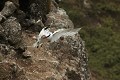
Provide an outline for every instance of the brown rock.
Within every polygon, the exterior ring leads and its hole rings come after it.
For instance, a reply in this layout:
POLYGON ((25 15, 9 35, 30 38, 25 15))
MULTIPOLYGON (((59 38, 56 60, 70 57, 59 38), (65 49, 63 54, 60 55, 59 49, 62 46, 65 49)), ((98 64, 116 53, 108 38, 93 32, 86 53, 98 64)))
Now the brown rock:
POLYGON ((0 80, 27 80, 25 76, 24 77, 24 72, 19 68, 17 64, 6 62, 1 62, 0 65, 0 80))

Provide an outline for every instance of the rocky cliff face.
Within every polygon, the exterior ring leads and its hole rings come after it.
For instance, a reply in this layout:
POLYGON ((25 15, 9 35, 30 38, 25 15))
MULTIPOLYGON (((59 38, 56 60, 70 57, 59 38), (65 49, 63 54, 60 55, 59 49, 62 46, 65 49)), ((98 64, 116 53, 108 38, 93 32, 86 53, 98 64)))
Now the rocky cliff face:
MULTIPOLYGON (((35 48, 31 47, 35 41, 32 37, 38 35, 38 34, 37 30, 41 30, 42 27, 50 25, 50 29, 53 31, 57 29, 64 28, 74 28, 74 26, 72 22, 69 18, 69 17, 64 10, 57 7, 57 9, 52 2, 48 3, 47 0, 42 1, 37 0, 33 1, 28 7, 29 9, 31 6, 34 8, 28 12, 27 12, 23 10, 24 6, 20 7, 23 9, 19 10, 13 2, 7 1, 4 6, 0 13, 0 64, 0 80, 89 80, 89 75, 87 62, 88 60, 87 54, 85 48, 85 44, 83 40, 81 39, 79 34, 77 34, 74 38, 72 37, 68 37, 61 41, 55 42, 51 43, 46 40, 41 47, 37 48, 35 48), (48 10, 48 6, 49 4, 53 6, 50 12, 49 11, 42 12, 42 10, 48 10), (37 23, 37 19, 38 20, 42 18, 44 18, 44 23, 37 23), (43 5, 35 3, 37 2, 47 4, 47 6, 42 4, 43 5), (37 5, 37 7, 33 7, 33 6, 37 5), (46 18, 43 17, 46 15, 46 18), (38 11, 40 11, 40 15, 38 11), (36 11, 35 13, 33 12, 36 11)), ((20 2, 20 4, 19 5, 23 2, 20 2)))

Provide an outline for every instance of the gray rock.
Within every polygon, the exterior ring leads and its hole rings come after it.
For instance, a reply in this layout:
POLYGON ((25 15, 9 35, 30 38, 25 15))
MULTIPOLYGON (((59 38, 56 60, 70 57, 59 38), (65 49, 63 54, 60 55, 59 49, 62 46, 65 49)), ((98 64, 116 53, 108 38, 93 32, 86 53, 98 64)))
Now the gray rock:
MULTIPOLYGON (((11 3, 3 8, 2 13, 2 15, 6 17, 5 21, 0 24, 0 43, 5 45, 0 45, 0 53, 5 54, 7 55, 3 61, 8 61, 7 63, 1 62, 0 65, 0 73, 1 71, 0 78, 1 80, 5 79, 14 80, 26 80, 26 76, 28 80, 89 80, 88 65, 87 66, 88 59, 87 54, 85 50, 84 41, 81 39, 79 34, 77 34, 74 38, 70 37, 67 37, 61 40, 58 40, 58 42, 48 43, 50 42, 43 43, 43 45, 41 48, 37 49, 30 47, 25 51, 26 48, 24 43, 22 39, 22 33, 21 26, 17 18, 20 18, 20 22, 24 19, 25 16, 21 15, 25 13, 21 12, 15 13, 16 18, 14 17, 10 17, 12 14, 13 16, 16 9, 13 3, 9 2, 11 3), (7 54, 11 54, 12 53, 14 54, 18 53, 22 53, 23 54, 14 55, 10 55, 10 56, 7 54), (25 71, 24 75, 24 71, 19 68, 23 67, 25 71), (12 49, 7 45, 13 46, 12 49), (17 62, 14 64, 9 62, 17 62), (26 58, 31 58, 29 59, 24 59, 26 58), (27 52, 30 51, 31 53, 27 52), (12 9, 10 7, 11 5, 12 9)), ((50 25, 50 27, 51 31, 55 31, 56 29, 65 28, 74 28, 74 26, 68 15, 66 14, 65 10, 59 8, 55 8, 56 10, 50 12, 47 16, 47 20, 45 24, 45 26, 50 25)), ((50 5, 51 4, 46 1, 52 1, 50 0, 30 0, 30 7, 29 5, 30 11, 30 20, 28 17, 28 24, 32 24, 36 22, 39 19, 44 18, 43 22, 44 21, 45 21, 46 15, 49 11, 50 5)), ((27 41, 30 37, 25 34, 27 33, 23 32, 25 41, 27 41)), ((32 38, 31 40, 30 42, 32 42, 32 38)), ((27 43, 30 44, 28 41, 27 43)), ((32 27, 36 28, 33 26, 32 26, 32 27)), ((4 56, 2 55, 0 55, 0 56, 4 56)))
POLYGON ((5 4, 4 8, 2 9, 1 14, 2 15, 6 17, 7 17, 13 14, 14 12, 17 8, 14 4, 15 3, 13 3, 9 1, 8 0, 5 4))
POLYGON ((7 18, 0 13, 0 22, 1 22, 7 18))
POLYGON ((45 24, 47 27, 47 25, 51 25, 52 26, 50 27, 54 27, 58 29, 63 28, 74 28, 74 25, 71 20, 70 20, 68 15, 67 15, 65 10, 61 8, 60 8, 56 10, 56 12, 53 11, 48 14, 47 15, 47 20, 45 24), (51 23, 52 23, 53 24, 51 24, 51 23))
POLYGON ((0 44, 0 53, 4 55, 5 55, 9 54, 10 50, 10 49, 7 45, 3 44, 0 44))
POLYGON ((41 18, 43 18, 44 21, 45 19, 46 14, 50 13, 49 12, 50 4, 51 4, 51 0, 30 0, 30 10, 31 18, 37 20, 41 18))
POLYGON ((31 57, 31 55, 32 57, 31 52, 27 51, 25 53, 24 51, 22 55, 24 55, 22 57, 26 59, 31 57))
MULTIPOLYGON (((60 71, 60 74, 63 76, 58 78, 56 77, 56 79, 63 79, 65 78, 67 80, 89 80, 88 63, 88 59, 87 54, 85 48, 85 44, 83 40, 81 39, 79 34, 78 34, 74 37, 67 37, 63 40, 60 40, 57 42, 50 43, 49 48, 52 52, 52 53, 59 61, 60 65, 57 67, 63 70, 60 71), (66 68, 61 68, 64 66, 66 68), (64 64, 66 65, 63 65, 64 64)), ((51 12, 47 15, 48 21, 47 19, 46 25, 49 24, 51 24, 50 28, 54 30, 62 28, 74 28, 74 26, 72 22, 69 18, 65 11, 62 9, 58 9, 57 12, 51 12)), ((56 74, 56 76, 60 76, 59 74, 56 74)))
POLYGON ((2 38, 2 42, 10 45, 14 47, 14 49, 18 51, 20 53, 24 52, 26 48, 24 42, 22 42, 23 40, 22 41, 22 36, 21 25, 20 24, 15 17, 11 17, 9 18, 4 22, 2 23, 2 27, 0 27, 4 30, 1 31, 1 35, 3 39, 2 38))
POLYGON ((2 24, 3 27, 6 40, 12 45, 13 45, 20 42, 22 37, 21 35, 22 35, 21 29, 21 25, 20 25, 15 17, 11 17, 9 18, 3 23, 2 24))
POLYGON ((25 12, 24 12, 21 10, 16 10, 14 14, 14 15, 18 20, 20 23, 21 24, 23 22, 25 22, 25 18, 26 16, 25 12))
POLYGON ((4 29, 0 24, 0 35, 3 35, 5 30, 4 29))

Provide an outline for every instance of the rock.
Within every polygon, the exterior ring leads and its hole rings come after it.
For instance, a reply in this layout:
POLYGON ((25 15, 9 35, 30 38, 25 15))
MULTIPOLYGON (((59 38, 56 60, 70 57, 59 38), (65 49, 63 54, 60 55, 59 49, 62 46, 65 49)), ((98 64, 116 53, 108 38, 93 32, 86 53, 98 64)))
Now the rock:
POLYGON ((14 17, 16 17, 22 26, 23 22, 25 22, 26 15, 25 12, 24 12, 21 10, 16 10, 14 14, 14 17))
POLYGON ((9 63, 0 63, 0 80, 7 79, 12 80, 12 68, 11 68, 9 63))
POLYGON ((26 59, 31 57, 31 55, 32 57, 31 52, 27 51, 25 52, 23 52, 22 57, 26 59))
POLYGON ((2 26, 1 24, 0 27, 0 43, 8 43, 8 41, 6 41, 6 37, 5 30, 2 26))
POLYGON ((57 3, 58 4, 63 0, 55 0, 57 3))
POLYGON ((22 10, 27 14, 27 18, 26 21, 23 22, 23 27, 25 25, 26 28, 24 29, 29 29, 35 32, 36 31, 40 31, 41 27, 42 27, 44 26, 40 24, 42 23, 37 23, 37 24, 35 23, 39 20, 42 20, 43 22, 43 24, 46 20, 46 14, 48 14, 50 10, 51 0, 29 0, 23 1, 25 0, 20 0, 21 7, 20 5, 21 10, 22 10), (23 3, 27 2, 26 3, 26 4, 23 3))
POLYGON ((57 29, 62 28, 73 28, 74 26, 72 22, 69 18, 67 14, 66 15, 66 11, 60 8, 56 10, 58 11, 54 12, 55 11, 50 12, 47 16, 47 20, 45 24, 45 26, 50 25, 53 27, 56 27, 57 29), (52 26, 51 24, 52 22, 52 26))
POLYGON ((4 29, 0 24, 0 36, 3 35, 5 30, 4 29))
POLYGON ((6 40, 12 45, 13 45, 20 42, 22 37, 21 35, 22 35, 21 29, 21 25, 20 25, 15 17, 11 17, 9 18, 3 23, 2 24, 3 27, 5 31, 4 32, 6 40))
POLYGON ((2 16, 1 14, 0 16, 0 22, 1 22, 3 17, 2 16))
POLYGON ((77 80, 81 80, 81 76, 77 73, 75 72, 77 71, 70 70, 72 71, 67 70, 66 76, 68 76, 68 80, 75 80, 73 79, 77 80))
POLYGON ((1 14, 1 11, 0 14, 0 22, 1 22, 7 18, 1 14))
POLYGON ((10 59, 14 59, 16 57, 14 57, 16 54, 16 50, 15 52, 14 47, 6 44, 0 44, 0 61, 9 60, 10 59))
POLYGON ((52 0, 53 5, 57 8, 59 8, 58 3, 59 5, 59 1, 55 0, 52 0))
MULTIPOLYGON (((59 63, 58 69, 60 69, 60 73, 55 75, 60 77, 58 78, 59 77, 54 77, 58 80, 59 79, 61 80, 65 78, 67 80, 89 80, 89 74, 87 66, 89 65, 87 65, 88 59, 87 54, 85 50, 84 41, 81 39, 79 34, 77 34, 74 38, 72 37, 68 37, 64 38, 64 40, 56 42, 50 43, 49 48, 52 52, 53 55, 58 59, 60 64, 59 63), (63 75, 61 76, 61 78, 59 74, 63 75)), ((62 9, 58 9, 57 12, 50 12, 47 16, 48 20, 47 20, 46 24, 51 24, 50 29, 57 30, 55 29, 66 28, 74 28, 74 26, 72 22, 69 18, 65 11, 62 9)))
POLYGON ((0 76, 0 80, 9 80, 7 79, 12 80, 27 80, 24 75, 24 71, 23 73, 22 69, 19 68, 17 64, 6 62, 1 62, 0 65, 0 73, 1 71, 0 76), (22 77, 22 78, 21 79, 21 77, 22 77))
POLYGON ((16 5, 15 6, 19 7, 19 1, 21 0, 7 0, 12 2, 16 5))
POLYGON ((2 15, 6 17, 8 17, 14 13, 14 11, 18 8, 14 5, 15 4, 9 1, 8 0, 5 4, 4 8, 2 9, 1 14, 2 15))
POLYGON ((27 48, 26 45, 23 41, 20 42, 14 45, 14 50, 16 50, 17 54, 18 54, 22 55, 23 51, 24 53, 27 48))
POLYGON ((46 16, 45 18, 46 14, 48 14, 50 10, 51 0, 30 0, 30 12, 32 19, 39 20, 37 19, 43 18, 43 21, 45 21, 45 20, 46 16))
POLYGON ((0 44, 0 54, 6 55, 9 54, 10 48, 4 44, 0 44))
POLYGON ((3 58, 0 63, 0 80, 4 80, 2 79, 9 80, 59 80, 89 80, 88 70, 87 66, 88 58, 85 50, 84 41, 81 39, 79 34, 76 34, 75 38, 71 37, 67 37, 63 39, 63 38, 57 42, 50 43, 48 42, 43 43, 43 46, 39 48, 27 47, 26 49, 26 43, 28 47, 29 46, 33 44, 34 40, 28 35, 35 35, 35 33, 30 33, 32 32, 26 33, 21 27, 21 23, 23 28, 24 26, 24 22, 27 27, 32 27, 37 30, 44 26, 42 23, 43 26, 39 26, 36 28, 37 25, 41 25, 42 20, 44 24, 45 21, 45 26, 49 26, 51 30, 51 31, 55 31, 56 29, 65 28, 74 28, 74 26, 68 15, 67 16, 66 11, 60 8, 56 8, 53 11, 49 12, 50 10, 51 0, 20 0, 20 7, 21 10, 15 10, 17 9, 15 5, 11 2, 6 2, 6 4, 4 8, 1 12, 2 16, 4 16, 8 18, 3 21, 1 20, 3 19, 0 15, 1 21, 0 26, 0 53, 3 58), (25 9, 24 3, 21 8, 21 5, 23 2, 27 2, 25 5, 29 6, 25 9), (47 17, 45 17, 46 15, 47 13, 47 17), (25 17, 28 16, 27 18, 25 17))
POLYGON ((3 37, 3 42, 6 42, 4 43, 9 44, 14 47, 15 51, 16 49, 18 53, 20 53, 24 52, 26 48, 24 43, 22 41, 22 36, 21 25, 20 24, 15 17, 11 17, 9 18, 4 22, 2 24, 3 27, 2 27, 4 31, 2 35, 1 33, 2 39, 3 37))

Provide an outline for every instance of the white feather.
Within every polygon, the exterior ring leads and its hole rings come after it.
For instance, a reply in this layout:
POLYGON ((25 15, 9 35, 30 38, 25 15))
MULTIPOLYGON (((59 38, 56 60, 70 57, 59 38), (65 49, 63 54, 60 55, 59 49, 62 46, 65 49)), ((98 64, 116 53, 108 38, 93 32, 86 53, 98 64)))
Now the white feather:
POLYGON ((46 31, 44 27, 40 32, 38 36, 37 35, 37 40, 33 45, 33 47, 38 47, 41 42, 42 35, 43 36, 48 36, 52 34, 52 32, 50 32, 47 28, 46 31))
POLYGON ((51 42, 56 42, 60 37, 73 36, 78 33, 78 31, 82 28, 78 28, 76 29, 60 29, 54 32, 51 38, 51 42))
POLYGON ((40 32, 37 38, 37 40, 33 45, 33 47, 38 47, 39 45, 40 43, 41 45, 41 40, 42 36, 46 36, 47 38, 48 39, 52 42, 56 42, 60 37, 73 36, 78 33, 78 31, 82 28, 72 29, 59 29, 55 31, 53 32, 55 33, 50 32, 49 29, 47 29, 43 28, 40 32))

